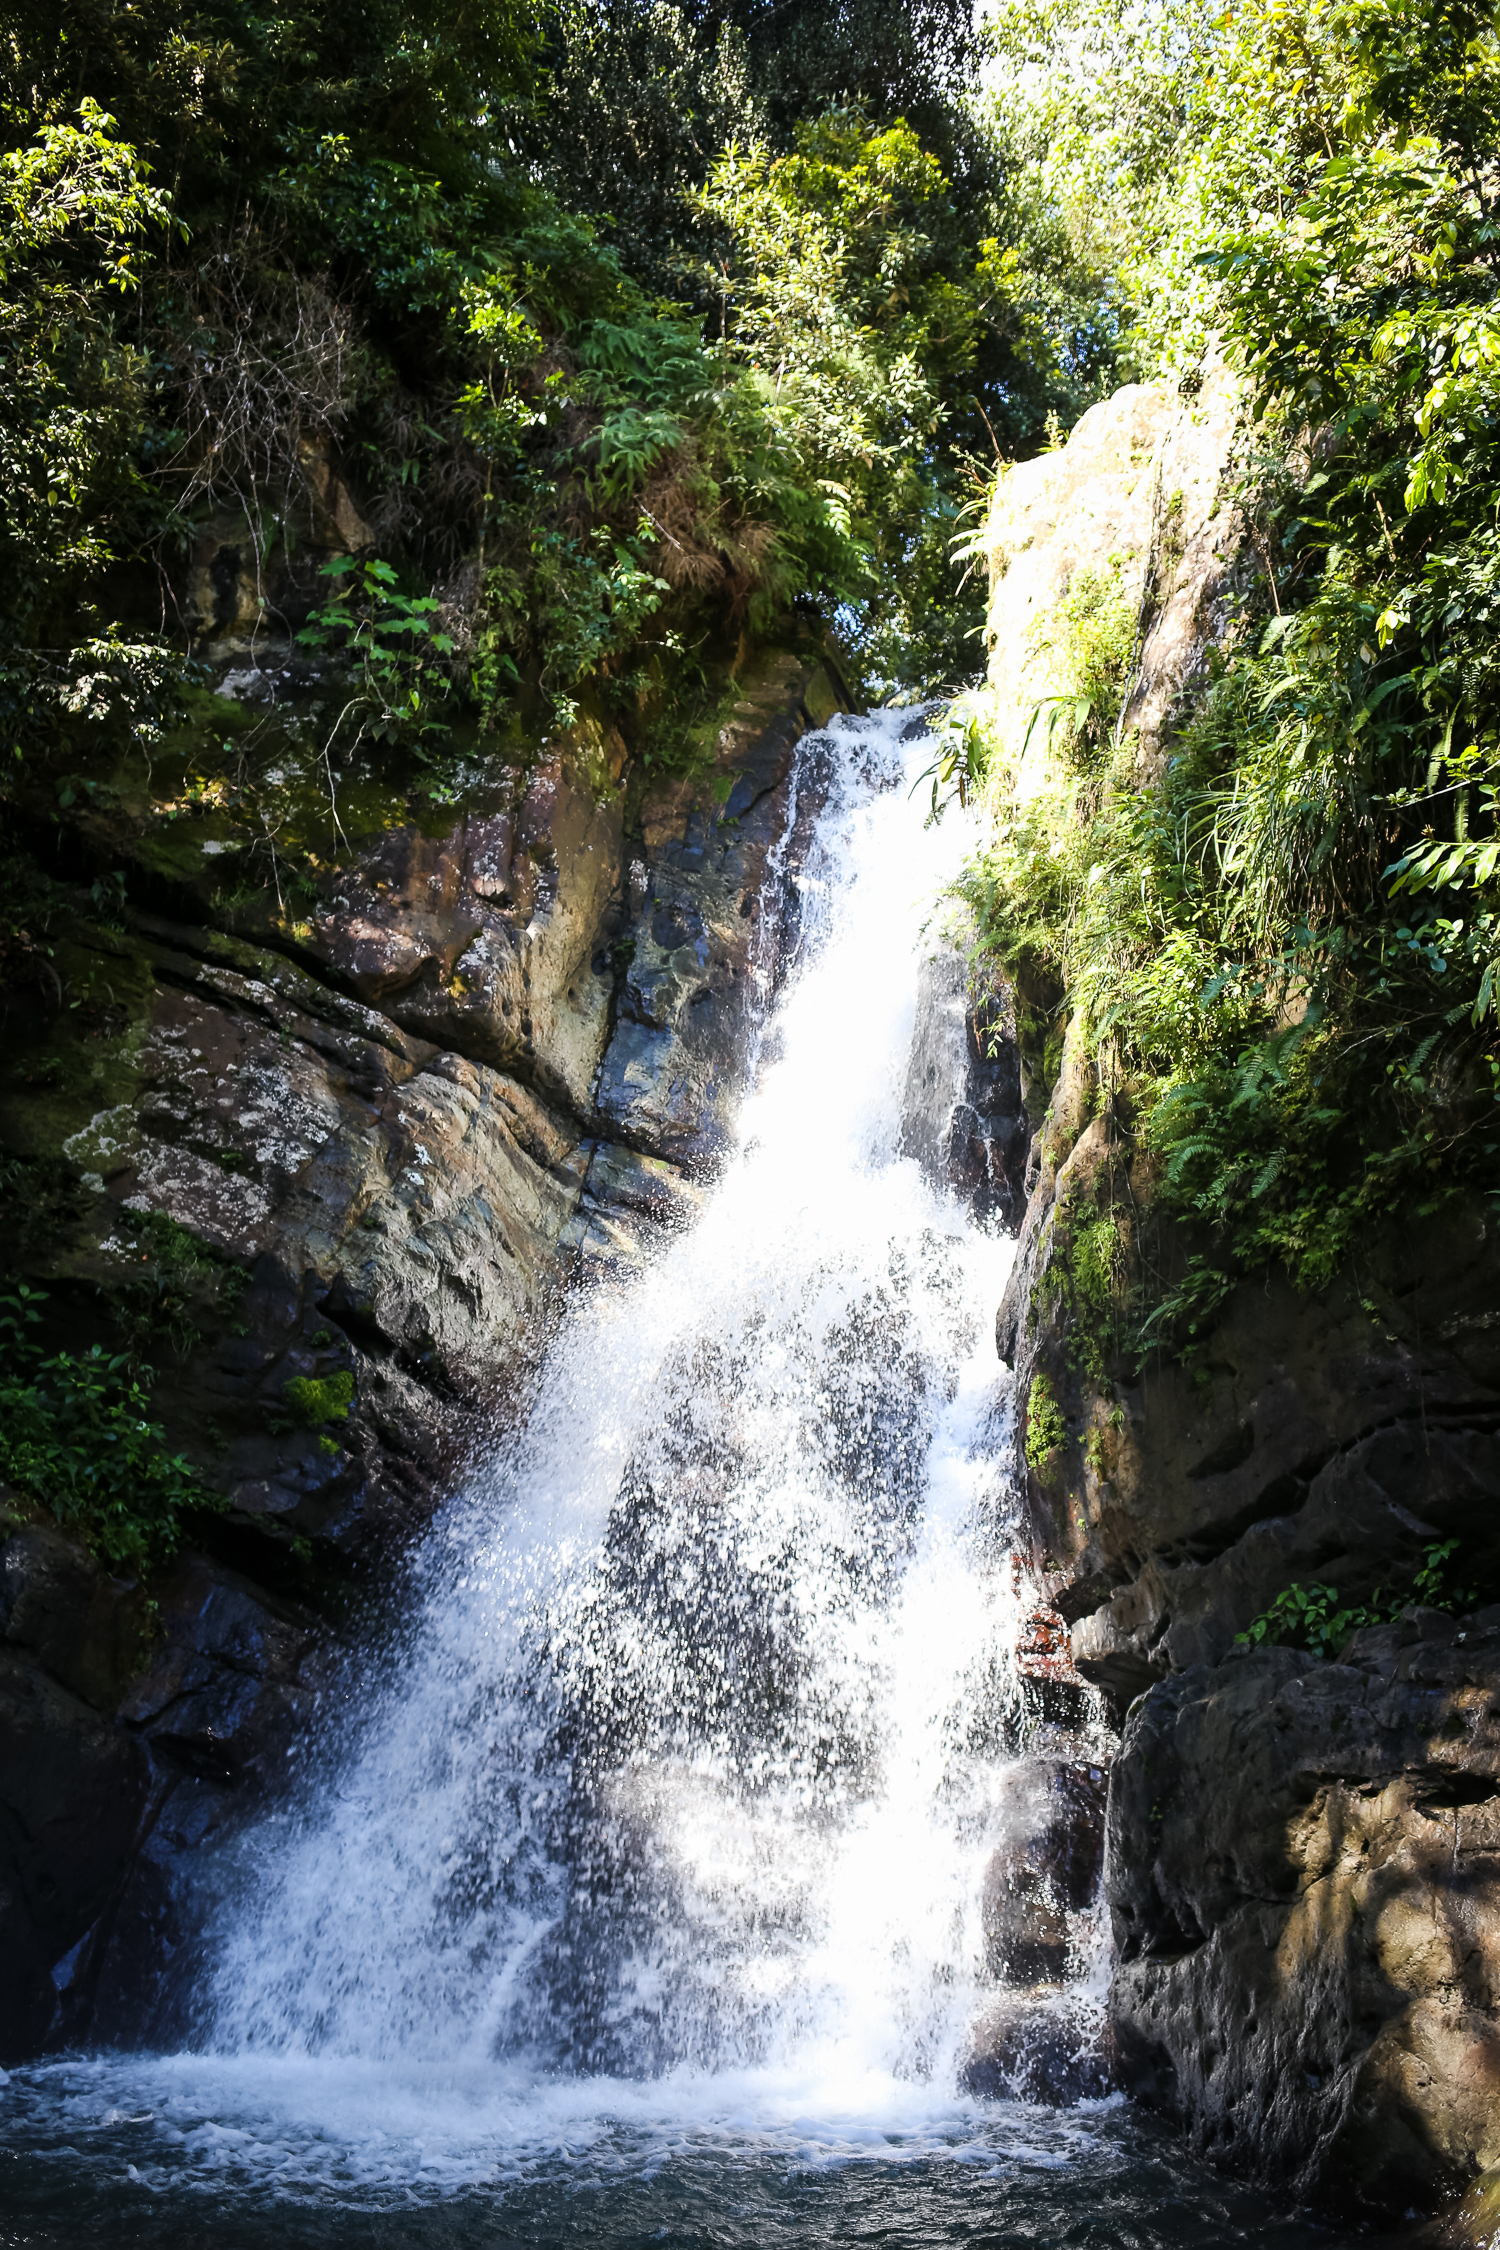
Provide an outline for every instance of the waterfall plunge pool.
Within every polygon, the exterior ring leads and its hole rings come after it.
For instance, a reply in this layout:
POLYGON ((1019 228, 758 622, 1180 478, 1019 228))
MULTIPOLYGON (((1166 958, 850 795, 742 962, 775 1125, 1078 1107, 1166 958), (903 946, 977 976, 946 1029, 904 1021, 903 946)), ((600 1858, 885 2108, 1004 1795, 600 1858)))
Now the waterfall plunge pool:
POLYGON ((1264 2194, 1204 2171, 1170 2131, 1114 2097, 1064 2110, 958 2101, 884 2087, 847 2109, 817 2080, 801 2088, 755 2076, 628 2084, 584 2079, 546 2085, 502 2069, 444 2073, 337 2061, 237 2061, 185 2056, 57 2062, 14 2073, 3 2094, 0 2241, 15 2250, 337 2250, 689 2250, 846 2250, 864 2244, 895 2250, 966 2244, 981 2250, 1346 2250, 1353 2238, 1270 2208, 1264 2194))

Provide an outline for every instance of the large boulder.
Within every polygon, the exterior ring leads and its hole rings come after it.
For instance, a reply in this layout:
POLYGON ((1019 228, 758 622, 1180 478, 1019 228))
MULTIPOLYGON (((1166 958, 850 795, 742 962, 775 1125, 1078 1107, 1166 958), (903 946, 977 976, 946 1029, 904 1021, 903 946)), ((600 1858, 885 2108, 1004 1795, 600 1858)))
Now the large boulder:
POLYGON ((1194 1667, 1154 1687, 1129 1717, 1110 1795, 1105 1885, 1118 1955, 1110 2009, 1124 2083, 1181 2118, 1200 2152, 1351 2212, 1387 2217, 1426 2207, 1500 2162, 1500 1608, 1464 1621, 1422 1609, 1355 1637, 1336 1664, 1280 1647, 1239 1652, 1217 1667, 1194 1667))
POLYGON ((987 1969, 997 1980, 1015 1984, 1063 1980, 1069 1965, 1070 1917, 1094 1904, 1102 1865, 1105 1780, 1101 1767, 1034 1757, 1019 1761, 1005 1772, 998 1811, 1005 1837, 986 1864, 981 1903, 987 1969))

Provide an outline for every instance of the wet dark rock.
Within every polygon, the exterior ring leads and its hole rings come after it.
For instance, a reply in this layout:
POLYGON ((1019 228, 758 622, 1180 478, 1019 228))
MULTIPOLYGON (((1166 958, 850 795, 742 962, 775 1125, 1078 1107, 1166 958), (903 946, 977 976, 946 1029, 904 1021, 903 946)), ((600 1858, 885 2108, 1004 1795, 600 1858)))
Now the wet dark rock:
POLYGON ((680 1169, 615 1142, 602 1141, 588 1145, 588 1162, 578 1206, 564 1240, 577 1256, 580 1270, 595 1275, 633 1270, 641 1262, 644 1244, 664 1231, 688 1225, 701 1208, 703 1191, 680 1169))
POLYGON ((747 687, 718 745, 723 801, 700 784, 678 783, 647 799, 642 811, 639 844, 629 855, 607 958, 615 974, 614 1022, 594 1092, 597 1115, 608 1138, 697 1176, 712 1171, 731 1145, 733 1121, 749 1067, 753 1034, 795 947, 793 883, 827 779, 804 760, 796 804, 789 793, 793 756, 806 723, 807 676, 789 655, 769 663, 747 687))
POLYGON ((148 1667, 131 1685, 117 1716, 149 1761, 152 1788, 134 1853, 118 1874, 117 1894, 78 1973, 81 1990, 76 2012, 98 2039, 163 2039, 186 2037, 201 1949, 202 1904, 195 1894, 195 1855, 286 1789, 298 1746, 306 1740, 335 1678, 340 1649, 335 1636, 319 1618, 201 1555, 188 1555, 160 1588, 159 1638, 148 1667))
POLYGON ((1285 1648, 1243 1651, 1216 1667, 1195 1667, 1154 1687, 1130 1717, 1110 1793, 1106 1888, 1119 1957, 1111 2008, 1124 2083, 1179 2116, 1202 2153, 1351 2210, 1384 2216, 1426 2207, 1500 2161, 1500 1609, 1466 1621, 1422 1610, 1354 1638, 1337 1664, 1285 1648))
POLYGON ((149 1666, 136 1678, 120 1707, 120 1718, 147 1743, 157 1766, 194 1774, 232 1789, 279 1786, 287 1753, 307 1722, 328 1671, 333 1643, 319 1620, 203 1555, 188 1555, 174 1569, 159 1590, 157 1620, 162 1639, 149 1666))
POLYGON ((986 2010, 970 2030, 968 2049, 959 2067, 960 2088, 978 2099, 1023 2101, 1051 2107, 1064 2107, 1109 2093, 1113 2080, 1112 2047, 1107 2031, 1086 2007, 1079 2006, 1062 1987, 1052 1983, 1008 1994, 986 2010))
POLYGON ((104 1913, 118 1890, 146 1804, 149 1784, 147 1759, 130 1737, 54 1679, 24 1647, 0 1647, 0 2062, 10 2063, 36 2052, 51 2031, 60 1993, 52 1974, 104 1913))
POLYGON ((1103 1857, 1103 1821, 1106 1783, 1103 1768, 1028 1758, 1007 1771, 1002 1801, 1005 1841, 992 1855, 985 1872, 981 1906, 988 1973, 1004 1982, 1021 1984, 1060 1979, 1067 1973, 1071 1915, 1090 1906, 1096 1898, 1103 1857))
POLYGON ((1237 1283, 1188 1357, 1164 1351, 1137 1365, 1089 1308, 1074 1270, 1085 1229, 1149 1216, 1154 1274, 1174 1271, 1193 1246, 1176 1222, 1152 1208, 1153 1182, 1137 1147, 1112 1133, 1077 1038, 1071 1034, 1038 1145, 1038 1175, 996 1325, 1000 1354, 1013 1362, 1019 1402, 1017 1475, 1034 1555, 1053 1604, 1070 1619, 1073 1658, 1083 1676, 1125 1702, 1171 1672, 1217 1659, 1289 1583, 1332 1582, 1351 1605, 1411 1580, 1429 1544, 1457 1537, 1471 1582, 1500 1585, 1500 1357, 1493 1315, 1495 1248, 1487 1219, 1451 1206, 1416 1224, 1370 1230, 1358 1266, 1312 1297, 1274 1267, 1237 1283), (1062 1420, 1063 1440, 1041 1460, 1024 1455, 1026 1419, 1035 1383, 1044 1378, 1062 1420))
POLYGON ((114 2034, 128 2035, 119 1995, 132 1980, 153 1976, 163 1899, 189 1884, 174 1858, 285 1787, 292 1751, 309 1729, 338 1653, 336 1640, 317 1618, 201 1555, 187 1555, 158 1586, 154 1613, 61 1534, 34 1526, 12 1536, 0 1557, 7 1608, 6 1645, 0 1648, 0 2048, 6 2061, 82 2036, 90 2028, 100 1978, 116 1993, 114 2034))
POLYGON ((980 1221, 990 1217, 1015 1232, 1025 1211, 1024 1183, 1031 1133, 1023 1098, 1013 994, 995 982, 975 993, 962 955, 946 947, 924 962, 920 973, 914 1034, 903 1096, 900 1149, 915 1159, 933 1185, 962 1197, 980 1221))
POLYGON ((1490 2250, 1500 2230, 1500 2168, 1494 2168, 1481 2175, 1457 2202, 1436 2221, 1421 2230, 1413 2240, 1436 2250, 1490 2250))
MULTIPOLYGON (((1107 1885, 1119 1954, 1111 1999, 1120 2067, 1130 2088, 1174 2113, 1211 2160, 1375 2216, 1430 2208, 1500 2155, 1491 2124, 1500 2080, 1500 1842, 1485 1826, 1500 1799, 1490 1768, 1485 1697, 1500 1689, 1500 1651, 1434 1611, 1356 1640, 1336 1667, 1290 1650, 1236 1651, 1235 1640, 1290 1584, 1331 1583, 1351 1606, 1410 1583, 1430 1545, 1457 1539, 1467 1583, 1494 1584, 1500 1571, 1500 1371, 1493 1340, 1494 1255, 1487 1222, 1459 1208, 1369 1234, 1358 1267, 1314 1299, 1273 1269, 1233 1288, 1188 1362, 1165 1353, 1140 1368, 1102 1346, 1072 1275, 1081 1229, 1151 1208, 1152 1181, 1136 1150, 1115 1135, 1072 1041, 1039 1140, 1037 1182, 996 1329, 1020 1394, 1017 1472, 1036 1563, 1083 1677, 1135 1706, 1111 1785, 1107 1885), (1039 1458, 1021 1452, 1041 1377, 1062 1434, 1039 1458)), ((1158 1213, 1152 1252, 1169 1265, 1186 1247, 1158 1213)))
POLYGON ((30 1525, 13 1532, 0 1549, 0 1627, 8 1644, 29 1653, 46 1672, 73 1695, 101 1711, 111 1710, 140 1662, 147 1635, 148 1613, 144 1589, 133 1576, 112 1577, 81 1544, 51 1526, 30 1525))

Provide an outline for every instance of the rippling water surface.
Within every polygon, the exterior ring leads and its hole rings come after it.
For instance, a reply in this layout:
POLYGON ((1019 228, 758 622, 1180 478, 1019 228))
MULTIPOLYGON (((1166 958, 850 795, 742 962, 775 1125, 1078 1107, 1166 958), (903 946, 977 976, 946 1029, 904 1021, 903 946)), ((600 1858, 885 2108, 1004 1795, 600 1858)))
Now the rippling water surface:
POLYGON ((842 2111, 825 2086, 735 2080, 637 2086, 583 2080, 544 2089, 501 2072, 410 2075, 370 2066, 211 2064, 192 2056, 146 2061, 66 2062, 15 2073, 0 2096, 0 2242, 49 2250, 108 2243, 153 2250, 252 2250, 369 2244, 371 2250, 507 2250, 510 2244, 626 2250, 763 2250, 772 2245, 990 2246, 990 2250, 1197 2250, 1238 2243, 1266 2250, 1339 2250, 1353 2238, 1271 2206, 1263 2194, 1215 2178, 1187 2159, 1176 2139, 1115 2097, 1060 2112, 1006 2104, 982 2106, 872 2088, 842 2111))

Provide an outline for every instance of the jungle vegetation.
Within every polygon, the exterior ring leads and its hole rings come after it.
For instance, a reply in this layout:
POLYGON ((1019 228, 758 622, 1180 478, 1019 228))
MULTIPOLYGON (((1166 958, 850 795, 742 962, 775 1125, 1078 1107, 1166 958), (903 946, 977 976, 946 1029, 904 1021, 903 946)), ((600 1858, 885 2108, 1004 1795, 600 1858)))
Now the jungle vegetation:
POLYGON ((978 460, 1033 447, 1109 383, 1113 340, 1065 231, 1036 220, 966 91, 976 45, 955 0, 833 9, 561 0, 538 12, 498 0, 422 0, 344 15, 295 0, 214 0, 187 12, 158 0, 48 0, 4 11, 1 209, 4 718, 13 751, 37 756, 72 718, 153 724, 177 657, 195 652, 179 593, 186 560, 210 529, 238 522, 263 571, 316 539, 316 493, 333 471, 351 492, 363 555, 387 570, 302 588, 302 602, 387 649, 380 728, 418 748, 458 715, 534 737, 590 708, 645 743, 654 717, 708 686, 741 633, 762 634, 799 603, 838 623, 869 688, 927 687, 975 668, 978 588, 958 594, 946 548, 978 460))
MULTIPOLYGON (((424 818, 563 742, 610 747, 609 786, 691 769, 713 743, 735 670, 761 644, 835 634, 859 691, 912 696, 959 682, 981 664, 982 588, 951 568, 950 542, 997 458, 1036 448, 1114 381, 1117 324, 1058 214, 1044 210, 974 90, 983 51, 964 0, 544 0, 381 0, 343 11, 305 0, 0 0, 0 982, 5 1041, 27 1081, 56 1068, 47 1025, 112 1037, 133 914, 166 908, 280 943, 337 863, 346 831, 424 818), (279 684, 244 705, 218 692, 226 665, 279 684), (78 966, 102 932, 108 973, 78 966)), ((153 1369, 180 1346, 155 1292, 145 1335, 103 1307, 99 1342, 78 1353, 54 1295, 26 1298, 0 1338, 9 1432, 0 1485, 122 1560, 162 1555, 205 1494, 150 1415, 153 1369)), ((33 1249, 72 1193, 65 1160, 28 1148, 0 1171, 0 1226, 33 1249)))
MULTIPOLYGON (((1010 146, 1030 151, 1076 242, 1109 280, 1123 357, 1191 384, 1211 348, 1242 372, 1248 411, 1233 495, 1239 529, 1230 627, 1158 773, 1143 770, 1123 715, 1145 618, 1103 570, 1077 573, 1051 630, 1060 669, 1055 787, 1018 822, 1004 811, 1005 775, 988 775, 998 824, 964 883, 983 940, 1080 1025, 1125 1136, 1145 1154, 1158 1207, 1190 1220, 1191 1256, 1136 1295, 1136 1347, 1190 1348, 1239 1274, 1279 1262, 1306 1288, 1355 1267, 1373 1224, 1400 1210, 1417 1225, 1452 1196, 1494 1196, 1500 1143, 1500 702, 1494 617, 1500 581, 1500 43, 1495 9, 1433 0, 1274 1, 1225 14, 1183 0, 1122 21, 1082 0, 1053 9, 1016 0, 996 33, 1018 71, 1005 92, 1010 146)), ((951 744, 949 766, 979 781, 987 748, 974 731, 951 744)))
MULTIPOLYGON (((1002 465, 1058 442, 1085 407, 1131 376, 1195 383, 1210 349, 1242 369, 1251 410, 1237 501, 1246 535, 1235 622, 1165 771, 1144 785, 1120 721, 1141 626, 1104 571, 1079 573, 1053 626, 1067 704, 1054 795, 999 825, 964 882, 980 943, 1080 1022, 1167 1205, 1200 1222, 1190 1269, 1140 1309, 1145 1343, 1189 1340, 1238 1272, 1277 1259, 1310 1286, 1340 1269, 1370 1216, 1490 1185, 1497 1146, 1497 718, 1492 609, 1500 582, 1497 265, 1500 59, 1495 7, 1434 0, 1150 0, 998 0, 980 27, 963 0, 374 0, 357 12, 295 0, 0 0, 0 978, 54 1006, 58 928, 125 917, 160 872, 105 809, 122 762, 182 772, 174 812, 280 821, 203 663, 217 627, 188 586, 268 589, 250 640, 339 670, 347 702, 321 753, 330 808, 353 768, 438 805, 558 736, 611 733, 640 774, 690 768, 748 647, 832 629, 864 694, 916 698, 955 689, 982 669, 984 589, 961 553, 1002 465)), ((42 1463, 66 1371, 32 1354, 20 1375, 42 1463)), ((144 1430, 137 1359, 110 1369, 108 1413, 144 1430)), ((984 783, 985 745, 970 729, 948 767, 984 783)), ((284 908, 275 842, 246 878, 284 908)), ((168 1517, 188 1504, 164 1455, 168 1517)))

